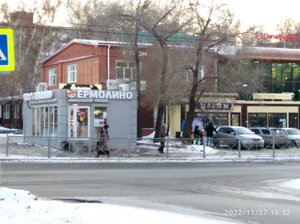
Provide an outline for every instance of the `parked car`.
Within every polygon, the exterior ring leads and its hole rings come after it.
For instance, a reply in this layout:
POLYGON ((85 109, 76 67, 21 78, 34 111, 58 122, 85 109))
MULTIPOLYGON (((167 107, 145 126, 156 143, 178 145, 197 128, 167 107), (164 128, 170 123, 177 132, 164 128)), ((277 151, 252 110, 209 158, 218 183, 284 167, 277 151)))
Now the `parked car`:
POLYGON ((239 140, 241 143, 241 148, 247 148, 245 149, 256 148, 263 148, 264 146, 264 141, 262 137, 253 133, 252 131, 247 128, 239 126, 221 126, 217 128, 218 133, 214 137, 213 142, 215 146, 223 146, 223 145, 227 146, 231 148, 238 148, 239 140))
POLYGON ((260 136, 264 139, 264 147, 267 148, 272 148, 273 146, 273 141, 275 145, 275 147, 281 148, 289 146, 290 142, 290 141, 286 133, 282 130, 278 128, 259 127, 253 127, 248 129, 252 130, 251 131, 260 136))
POLYGON ((300 130, 295 128, 280 128, 280 130, 283 130, 287 135, 292 145, 296 146, 298 149, 300 146, 300 130))

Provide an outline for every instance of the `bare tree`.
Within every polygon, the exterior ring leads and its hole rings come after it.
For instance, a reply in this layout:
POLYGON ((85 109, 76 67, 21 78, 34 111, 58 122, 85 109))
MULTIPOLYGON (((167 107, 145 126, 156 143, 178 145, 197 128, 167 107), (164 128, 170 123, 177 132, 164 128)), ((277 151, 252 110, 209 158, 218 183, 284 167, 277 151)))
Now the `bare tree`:
POLYGON ((299 47, 300 39, 300 22, 297 22, 290 18, 287 18, 286 20, 281 23, 277 24, 276 28, 279 33, 279 34, 284 35, 290 36, 292 35, 296 37, 296 39, 288 40, 290 39, 285 39, 278 41, 278 42, 277 46, 286 48, 287 47, 294 48, 299 47))
MULTIPOLYGON (((88 39, 93 39, 112 40, 116 41, 120 40, 120 35, 121 27, 123 23, 120 19, 118 15, 128 9, 128 5, 120 2, 110 2, 95 0, 87 0, 84 4, 79 0, 67 0, 66 2, 68 13, 68 23, 72 25, 76 30, 75 34, 77 38, 88 39)), ((129 6, 130 10, 132 8, 129 6)))
MULTIPOLYGON (((0 88, 0 94, 3 99, 7 99, 9 105, 11 105, 11 113, 10 118, 13 119, 14 105, 19 103, 18 97, 22 97, 22 94, 26 92, 33 91, 39 79, 39 61, 45 56, 47 52, 52 51, 56 40, 59 35, 50 28, 43 25, 48 22, 53 22, 57 8, 60 4, 60 0, 55 1, 45 0, 41 4, 35 3, 30 10, 25 11, 25 1, 21 2, 16 12, 11 11, 7 4, 2 4, 0 7, 0 14, 2 15, 3 21, 1 25, 3 27, 13 28, 14 32, 15 63, 16 69, 8 75, 0 75, 0 81, 2 84, 0 88)), ((12 128, 14 125, 11 120, 12 128)))
POLYGON ((210 5, 204 5, 197 1, 191 1, 190 6, 191 17, 194 19, 190 25, 190 32, 193 33, 197 40, 194 46, 194 60, 187 64, 186 65, 186 69, 192 73, 192 80, 188 100, 189 109, 186 119, 187 123, 184 133, 184 137, 189 138, 191 131, 196 105, 205 89, 204 80, 205 82, 205 77, 200 77, 200 71, 203 64, 204 57, 204 53, 212 49, 218 50, 218 48, 226 43, 230 45, 235 45, 237 36, 239 35, 239 23, 233 24, 233 16, 230 12, 225 4, 214 4, 213 0, 210 5))
MULTIPOLYGON (((140 88, 140 81, 145 75, 145 65, 142 70, 139 54, 141 47, 139 41, 141 34, 150 37, 152 46, 156 51, 158 56, 156 62, 156 70, 151 69, 152 74, 155 71, 158 82, 157 83, 159 87, 156 96, 155 102, 158 106, 155 128, 155 137, 158 137, 159 131, 163 118, 168 96, 167 92, 169 83, 167 77, 170 66, 169 55, 170 37, 183 28, 178 21, 182 14, 181 6, 182 0, 173 1, 169 4, 165 6, 157 5, 154 1, 148 0, 128 1, 123 5, 117 3, 113 3, 106 5, 101 1, 89 0, 89 6, 85 5, 83 7, 75 0, 69 0, 75 7, 71 8, 74 22, 85 31, 88 29, 86 33, 95 32, 94 37, 113 40, 115 33, 121 33, 128 45, 134 53, 133 58, 136 65, 136 79, 138 104, 138 127, 140 128, 140 113, 142 98, 140 88)), ((141 137, 141 129, 139 129, 137 134, 141 137)), ((91 38, 92 35, 87 38, 91 38)))
POLYGON ((10 27, 14 29, 15 51, 15 58, 16 70, 8 76, 2 76, 1 81, 5 83, 0 90, 2 96, 10 96, 22 94, 22 93, 34 90, 35 86, 39 79, 39 63, 42 58, 45 57, 46 53, 53 50, 54 45, 59 36, 51 27, 43 25, 54 20, 56 10, 60 4, 60 0, 54 1, 46 0, 40 5, 34 4, 28 13, 24 8, 25 3, 21 4, 17 12, 11 12, 9 8, 4 5, 1 8, 6 20, 5 26, 10 27))
POLYGON ((265 64, 257 63, 248 60, 244 60, 241 56, 243 53, 243 49, 240 49, 237 55, 225 56, 219 61, 218 66, 218 83, 221 83, 218 86, 218 91, 224 93, 238 93, 241 100, 251 100, 253 93, 260 92, 264 92, 267 85, 268 80, 264 80, 265 75, 261 75, 266 71, 265 64))
MULTIPOLYGON (((160 62, 159 73, 157 74, 159 78, 159 84, 157 104, 157 111, 155 127, 155 139, 159 137, 160 130, 164 115, 166 105, 169 97, 167 93, 168 88, 169 84, 167 77, 168 77, 170 62, 169 58, 170 56, 170 38, 175 34, 179 32, 186 24, 180 24, 177 22, 179 17, 182 13, 181 5, 182 1, 172 1, 170 4, 161 10, 158 11, 156 7, 148 8, 148 11, 143 16, 138 18, 128 15, 126 16, 134 20, 147 32, 151 34, 155 41, 154 43, 160 50, 160 62)), ((150 6, 151 2, 152 1, 148 1, 147 6, 150 6)))

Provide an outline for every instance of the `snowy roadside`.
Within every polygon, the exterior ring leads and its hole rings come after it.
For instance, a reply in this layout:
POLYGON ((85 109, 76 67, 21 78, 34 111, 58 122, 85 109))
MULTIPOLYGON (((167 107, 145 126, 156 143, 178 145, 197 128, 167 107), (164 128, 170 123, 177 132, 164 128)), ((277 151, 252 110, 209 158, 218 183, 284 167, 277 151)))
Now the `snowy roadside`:
POLYGON ((37 156, 23 155, 14 155, 14 154, 7 156, 0 152, 0 163, 7 162, 20 162, 53 163, 162 163, 160 162, 167 163, 215 163, 248 162, 281 162, 288 161, 286 162, 300 161, 300 157, 296 156, 292 157, 288 156, 276 157, 268 157, 262 156, 258 157, 254 155, 241 157, 235 156, 225 156, 221 157, 215 156, 216 157, 211 156, 204 159, 202 156, 190 156, 170 157, 168 158, 162 155, 153 156, 147 157, 148 156, 136 157, 109 157, 111 158, 103 157, 97 158, 75 157, 49 157, 51 158, 37 156))
MULTIPOLYGON (((191 215, 148 209, 109 204, 101 203, 69 203, 60 201, 52 200, 39 199, 28 191, 11 189, 10 188, 0 187, 0 224, 25 224, 29 223, 46 224, 97 224, 116 224, 137 223, 150 224, 154 223, 159 224, 163 224, 167 223, 178 224, 186 223, 193 224, 212 224, 239 223, 229 219, 223 219, 210 216, 204 213, 201 217, 191 215)), ((282 182, 280 186, 290 190, 300 190, 300 179, 295 179, 282 182)))
POLYGON ((69 203, 60 201, 39 199, 28 191, 11 189, 2 187, 0 187, 0 224, 26 224, 30 223, 43 224, 97 224, 130 224, 134 223, 153 224, 153 223, 160 224, 170 223, 177 224, 187 223, 192 224, 206 223, 213 224, 238 223, 231 220, 213 218, 204 214, 202 217, 156 210, 132 207, 100 203, 69 203))

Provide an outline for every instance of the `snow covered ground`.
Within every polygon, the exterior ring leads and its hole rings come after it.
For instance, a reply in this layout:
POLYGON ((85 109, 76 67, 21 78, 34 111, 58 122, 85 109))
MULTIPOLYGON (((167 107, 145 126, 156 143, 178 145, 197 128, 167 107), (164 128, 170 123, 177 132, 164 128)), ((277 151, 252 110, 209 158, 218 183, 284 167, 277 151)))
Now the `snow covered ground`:
POLYGON ((237 222, 219 219, 213 219, 205 216, 199 217, 183 214, 147 209, 100 203, 69 203, 61 201, 40 199, 28 192, 23 190, 18 190, 0 187, 0 224, 26 224, 30 223, 39 224, 119 224, 140 224, 164 224, 168 223, 177 224, 181 224, 185 223, 192 224, 207 224, 205 223, 214 224, 237 223, 237 222))
MULTIPOLYGON (((100 203, 69 203, 61 201, 53 200, 40 199, 33 195, 28 191, 11 189, 10 188, 0 187, 0 224, 28 224, 28 223, 43 224, 124 224, 128 223, 133 224, 137 224, 141 223, 146 224, 163 224, 167 223, 178 224, 186 223, 191 224, 213 224, 238 223, 235 221, 222 219, 212 218, 205 215, 198 217, 190 215, 147 209, 100 203)), ((287 189, 291 189, 300 190, 300 179, 294 179, 279 184, 287 189)))

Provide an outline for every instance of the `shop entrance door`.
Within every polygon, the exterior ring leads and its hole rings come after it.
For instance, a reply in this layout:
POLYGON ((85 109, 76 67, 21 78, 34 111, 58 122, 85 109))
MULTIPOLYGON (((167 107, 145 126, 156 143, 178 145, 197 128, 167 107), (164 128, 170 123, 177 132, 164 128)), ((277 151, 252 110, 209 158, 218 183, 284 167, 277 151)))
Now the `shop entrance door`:
POLYGON ((70 139, 71 138, 89 138, 90 136, 90 107, 86 106, 70 106, 69 109, 69 126, 68 130, 70 139))

